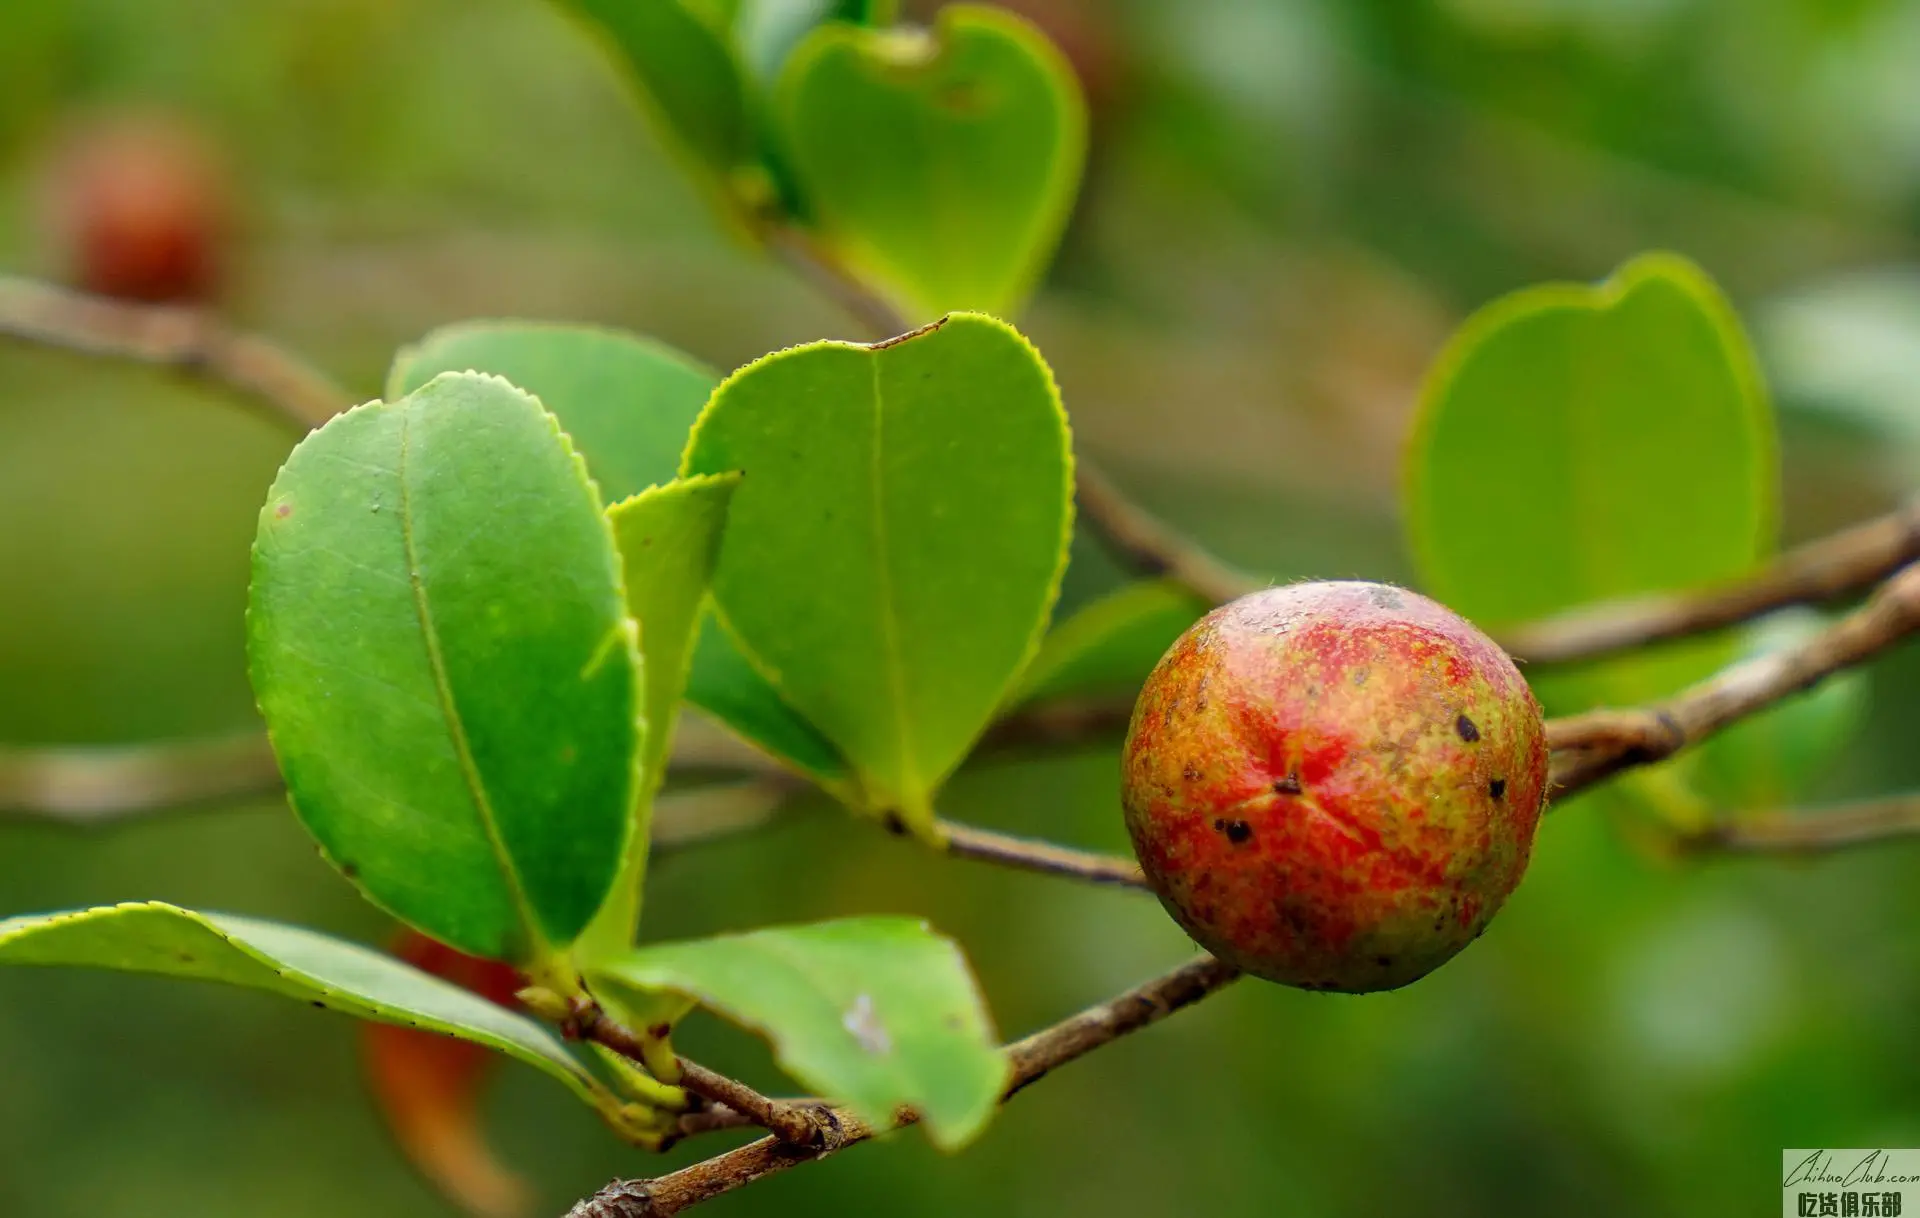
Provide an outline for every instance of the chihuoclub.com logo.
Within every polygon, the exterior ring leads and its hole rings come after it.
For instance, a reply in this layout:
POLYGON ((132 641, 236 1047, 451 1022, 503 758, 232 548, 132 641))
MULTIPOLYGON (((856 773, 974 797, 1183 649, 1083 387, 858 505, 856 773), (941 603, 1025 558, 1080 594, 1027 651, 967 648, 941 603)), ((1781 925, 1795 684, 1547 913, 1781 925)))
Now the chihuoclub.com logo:
POLYGON ((1783 1218, 1920 1218, 1920 1149, 1788 1149, 1783 1152, 1783 1218))

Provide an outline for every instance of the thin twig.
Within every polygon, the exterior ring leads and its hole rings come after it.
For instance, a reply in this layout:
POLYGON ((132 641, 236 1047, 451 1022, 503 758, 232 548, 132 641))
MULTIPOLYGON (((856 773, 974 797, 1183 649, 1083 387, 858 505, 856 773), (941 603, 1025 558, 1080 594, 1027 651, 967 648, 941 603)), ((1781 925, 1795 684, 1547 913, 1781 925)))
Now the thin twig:
POLYGON ((279 771, 264 734, 250 733, 185 741, 107 746, 0 747, 0 814, 30 815, 80 826, 101 825, 158 809, 202 805, 277 792, 281 785, 279 771))
MULTIPOLYGON (((189 740, 106 746, 0 746, 0 817, 26 817, 83 829, 100 827, 154 812, 228 803, 280 794, 285 786, 265 734, 246 733, 189 740)), ((801 783, 782 771, 763 770, 741 780, 668 791, 656 796, 651 835, 656 851, 668 851, 755 829, 772 819, 801 783)), ((676 744, 674 767, 702 771, 728 768, 697 746, 685 752, 676 744)))
POLYGON ((1132 697, 1107 700, 1074 698, 1037 702, 1021 707, 990 725, 971 756, 980 757, 1004 752, 1017 753, 1034 748, 1059 749, 1115 741, 1125 733, 1133 708, 1132 697))
MULTIPOLYGON (((820 1144, 823 1124, 809 1105, 773 1099, 743 1083, 683 1057, 675 1058, 680 1078, 669 1081, 706 1100, 730 1109, 769 1131, 782 1142, 804 1147, 820 1144)), ((652 1056, 641 1036, 607 1016, 597 1005, 582 1002, 570 1014, 568 1031, 581 1039, 598 1043, 645 1068, 652 1056)))
POLYGON ((1554 797, 1565 798, 1623 770, 1664 760, 1740 719, 1813 686, 1834 673, 1867 660, 1920 629, 1920 563, 1906 567, 1879 587, 1864 605, 1804 642, 1736 664, 1657 705, 1637 710, 1601 710, 1549 723, 1549 740, 1556 748, 1553 777, 1554 797))
POLYGON ((948 854, 1013 868, 1066 877, 1097 884, 1139 888, 1148 887, 1143 871, 1134 859, 1080 850, 1047 842, 1005 834, 942 819, 939 824, 948 854))
POLYGON ((682 1075, 679 1084, 694 1093, 743 1115, 784 1142, 798 1146, 813 1146, 820 1141, 822 1124, 809 1106, 765 1096, 744 1083, 682 1057, 678 1059, 682 1075))
POLYGON ((1503 646, 1518 658, 1535 663, 1571 662, 1724 628, 1786 606, 1829 601, 1865 589, 1920 556, 1920 498, 1897 510, 1792 549, 1757 576, 1705 589, 1600 603, 1520 627, 1499 636, 1503 646))
MULTIPOLYGON (((794 1146, 771 1136, 653 1180, 615 1182, 570 1210, 568 1218, 662 1218, 789 1168, 821 1159, 842 1149, 918 1119, 911 1110, 899 1111, 891 1125, 877 1129, 842 1107, 825 1110, 832 1123, 819 1147, 794 1146)), ((1135 1031, 1151 1025, 1225 987, 1240 975, 1238 970, 1210 956, 1202 956, 1173 971, 1006 1047, 1010 1073, 1001 1101, 1060 1066, 1135 1031)))
POLYGON ((231 329, 205 311, 175 306, 137 304, 68 290, 16 277, 0 276, 0 336, 88 355, 113 358, 169 368, 240 393, 303 432, 319 426, 351 403, 346 393, 323 374, 263 337, 231 329))
POLYGON ((710 1133, 752 1128, 757 1129, 764 1128, 754 1118, 721 1104, 710 1104, 688 1113, 682 1114, 677 1121, 677 1134, 680 1139, 710 1133))
POLYGON ((1765 814, 1722 818, 1710 827, 1680 840, 1681 850, 1696 853, 1781 854, 1823 853, 1920 835, 1920 795, 1904 795, 1867 800, 1818 811, 1765 814))
MULTIPOLYGON (((0 816, 27 816, 88 827, 182 807, 230 801, 279 793, 283 783, 263 732, 112 746, 0 746, 0 816)), ((783 797, 805 787, 805 781, 704 716, 683 715, 670 760, 673 771, 747 776, 753 781, 665 794, 656 802, 655 844, 678 846, 752 828, 770 818, 783 797)), ((1126 726, 1131 704, 1075 701, 1033 704, 997 721, 983 737, 976 757, 1040 747, 1055 749, 1115 740, 1126 726)))
POLYGON ((765 237, 768 246, 782 262, 878 338, 892 337, 913 329, 915 324, 889 300, 871 288, 808 233, 789 225, 778 225, 767 230, 765 237))
POLYGON ((1254 577, 1231 566, 1180 534, 1145 509, 1128 499, 1098 467, 1081 457, 1076 463, 1075 483, 1076 501, 1083 516, 1096 526, 1100 534, 1139 575, 1170 578, 1203 599, 1219 605, 1270 585, 1271 581, 1254 577))

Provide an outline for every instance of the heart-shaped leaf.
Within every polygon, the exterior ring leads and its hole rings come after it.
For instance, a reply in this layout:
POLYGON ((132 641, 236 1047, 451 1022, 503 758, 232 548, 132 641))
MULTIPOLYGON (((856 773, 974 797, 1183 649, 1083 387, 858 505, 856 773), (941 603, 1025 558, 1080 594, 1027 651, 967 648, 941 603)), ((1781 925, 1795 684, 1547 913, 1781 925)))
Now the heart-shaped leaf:
POLYGON ((757 161, 757 138, 749 109, 744 77, 729 27, 731 13, 711 12, 715 6, 675 0, 559 0, 562 7, 575 12, 629 70, 656 126, 703 173, 712 191, 731 203, 752 202, 757 161))
POLYGON ((781 1066, 804 1086, 845 1102, 865 1120, 884 1128, 902 1104, 917 1110, 936 1145, 953 1150, 974 1137, 992 1117, 1009 1072, 973 977, 958 946, 913 918, 868 917, 644 947, 593 973, 593 983, 650 994, 663 991, 685 995, 771 1040, 781 1066))
MULTIPOLYGON (((389 376, 390 395, 396 397, 419 387, 439 373, 472 370, 501 376, 536 396, 557 417, 584 458, 608 505, 673 479, 694 422, 720 378, 698 362, 657 342, 615 330, 534 322, 476 321, 444 327, 398 355, 389 376)), ((801 718, 738 651, 725 631, 709 619, 700 624, 686 695, 689 700, 762 749, 833 791, 843 785, 849 770, 831 744, 801 718)))
POLYGON ((1132 583, 1091 602, 1049 632, 1009 698, 1008 706, 1058 699, 1132 698, 1169 647, 1213 605, 1173 580, 1150 580, 1132 583))
MULTIPOLYGON (((1463 325, 1428 375, 1407 466, 1406 514, 1414 556, 1429 592, 1489 629, 1610 597, 1679 588, 1742 575, 1772 549, 1779 478, 1774 423, 1752 350, 1729 303, 1703 271, 1675 255, 1637 257, 1600 285, 1556 284, 1526 289, 1486 306, 1463 325)), ((1668 692, 1720 664, 1727 648, 1711 643, 1613 662, 1578 679, 1584 700, 1634 701, 1668 692)))
POLYGON ((637 929, 651 830, 651 800, 663 780, 700 615, 725 522, 728 502, 740 478, 732 473, 686 479, 651 488, 613 507, 608 513, 623 562, 630 614, 640 623, 646 732, 642 755, 642 787, 634 833, 621 876, 580 943, 583 955, 630 947, 637 929))
POLYGON ((248 625, 251 676, 295 809, 333 862, 376 903, 433 937, 475 955, 538 964, 568 946, 603 903, 629 841, 640 748, 640 662, 611 532, 581 461, 540 403, 496 377, 445 373, 397 403, 371 403, 337 417, 301 442, 279 473, 259 522, 248 625))
POLYGON ((1012 314, 1036 284, 1061 236, 1078 187, 1085 156, 1086 113, 1072 69, 1040 31, 1004 10, 957 3, 943 8, 931 33, 830 23, 815 30, 788 58, 775 96, 785 155, 823 237, 858 274, 883 286, 902 308, 921 318, 960 308, 1012 314))
POLYGON ((687 475, 742 470, 713 584, 715 600, 738 641, 790 704, 806 715, 856 768, 866 809, 897 812, 918 831, 932 832, 931 794, 977 738, 1036 645, 1058 589, 1071 521, 1072 462, 1067 427, 1050 372, 1033 348, 1010 327, 981 315, 961 314, 881 344, 818 343, 770 355, 734 374, 714 395, 695 430, 684 465, 687 475))
POLYGON ((58 965, 91 967, 213 981, 274 993, 361 1018, 439 1033, 505 1053, 554 1076, 590 1104, 601 1107, 608 1097, 577 1060, 539 1024, 376 951, 299 928, 230 915, 197 913, 161 903, 137 903, 0 920, 0 965, 58 965))

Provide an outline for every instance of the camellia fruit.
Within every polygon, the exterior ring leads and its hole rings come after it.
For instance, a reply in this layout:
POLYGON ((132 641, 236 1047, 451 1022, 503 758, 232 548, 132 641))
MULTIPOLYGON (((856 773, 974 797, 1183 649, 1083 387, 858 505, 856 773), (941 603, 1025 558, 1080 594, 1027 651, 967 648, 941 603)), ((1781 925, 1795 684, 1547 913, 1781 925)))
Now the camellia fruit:
POLYGON ((1361 582, 1322 582, 1267 589, 1220 607, 1189 629, 1157 664, 1135 705, 1123 756, 1123 805, 1135 850, 1151 883, 1176 921, 1203 947, 1248 973, 1307 989, 1366 992, 1408 985, 1451 958, 1481 933, 1525 872, 1545 795, 1548 755, 1540 706, 1508 655, 1465 619, 1425 597, 1391 586, 1361 582))

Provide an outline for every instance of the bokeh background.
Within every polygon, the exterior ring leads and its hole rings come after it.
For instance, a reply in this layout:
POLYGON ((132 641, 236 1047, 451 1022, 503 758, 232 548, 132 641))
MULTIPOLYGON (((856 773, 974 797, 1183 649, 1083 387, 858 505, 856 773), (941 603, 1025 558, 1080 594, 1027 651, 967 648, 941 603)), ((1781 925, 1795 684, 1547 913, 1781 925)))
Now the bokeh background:
MULTIPOLYGON (((1869 0, 1019 0, 1068 50, 1093 97, 1095 153, 1077 217, 1048 286, 1023 322, 1059 374, 1081 446, 1145 502, 1231 559, 1277 576, 1409 577, 1394 506, 1399 446, 1424 367, 1457 319, 1493 295, 1545 278, 1595 278, 1644 247, 1680 249, 1722 280, 1759 341, 1781 414, 1789 540, 1883 509, 1912 487, 1920 457, 1920 2, 1869 0)), ((1782 1146, 1920 1146, 1920 854, 1899 845, 1808 863, 1663 861, 1588 802, 1549 817, 1528 880, 1482 943, 1411 990, 1354 999, 1249 983, 1027 1091, 965 1155, 942 1158, 911 1133, 739 1192, 702 1211, 720 1215, 1741 1215, 1770 1212, 1782 1146)), ((541 0, 9 0, 0 6, 0 269, 55 278, 103 273, 72 257, 75 224, 128 174, 216 220, 189 287, 373 397, 393 348, 442 322, 485 314, 608 322, 656 335, 726 369, 791 341, 862 334, 829 304, 719 231, 587 37, 541 0)), ((103 743, 245 729, 252 715, 240 650, 253 513, 291 437, 225 396, 147 371, 0 345, 0 742, 103 743)), ((354 1025, 268 997, 160 980, 35 971, 0 974, 0 1215, 414 1216, 452 1212, 408 1170, 364 1097, 354 1025)), ((859 912, 921 912, 967 944, 1004 1032, 1018 1034, 1163 969, 1191 949, 1152 901, 932 858, 818 807, 660 862, 645 930, 658 938, 859 912)), ((326 867, 278 800, 153 816, 102 832, 0 820, 0 914, 147 897, 296 921, 374 942, 391 930, 326 867)), ((714 1148, 706 1142, 659 1161, 624 1148, 547 1079, 509 1067, 487 1105, 490 1132, 554 1216, 612 1176, 652 1174, 714 1148)), ((1089 846, 1124 849, 1110 749, 976 766, 953 783, 950 815, 1089 846)), ((1813 794, 1834 797, 1920 785, 1920 654, 1876 663, 1864 723, 1813 794)), ((684 1038, 695 1054, 778 1088, 765 1050, 738 1033, 698 1024, 684 1038)), ((1065 608, 1118 584, 1119 570, 1078 541, 1065 608)))

